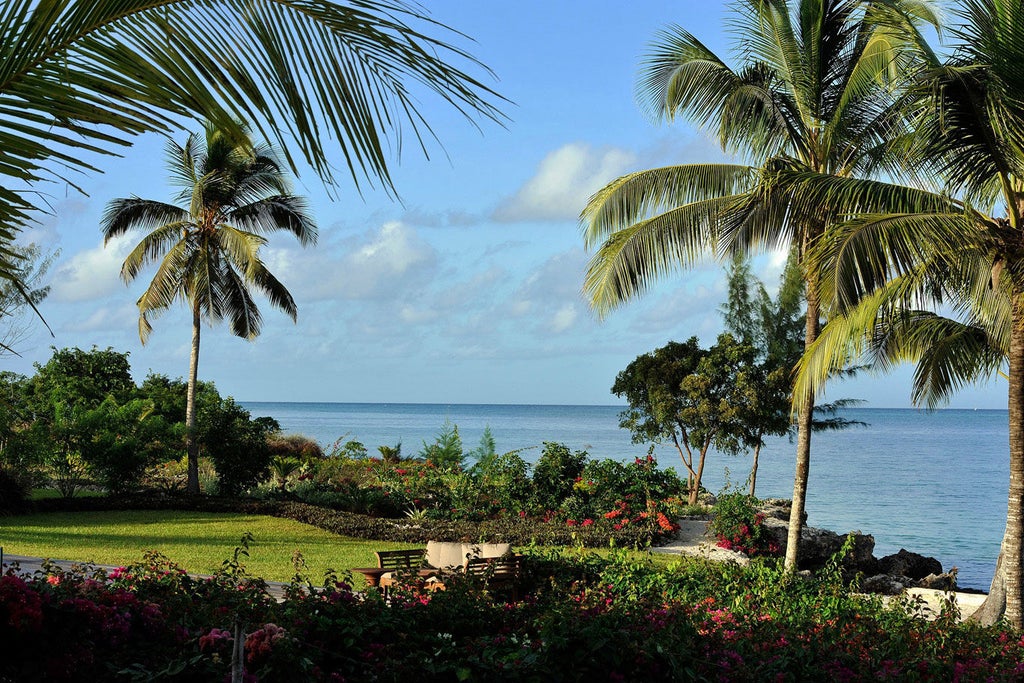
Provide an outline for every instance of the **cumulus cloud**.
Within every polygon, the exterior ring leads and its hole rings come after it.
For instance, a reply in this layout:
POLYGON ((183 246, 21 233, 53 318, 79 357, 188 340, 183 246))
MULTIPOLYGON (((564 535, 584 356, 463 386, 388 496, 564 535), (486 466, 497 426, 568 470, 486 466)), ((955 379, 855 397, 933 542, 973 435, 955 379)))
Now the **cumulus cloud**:
POLYGON ((595 149, 579 142, 564 146, 548 154, 540 163, 535 174, 512 196, 501 202, 491 218, 500 222, 510 222, 536 220, 575 220, 591 195, 612 179, 624 173, 629 166, 635 162, 635 155, 625 150, 614 148, 595 149))
POLYGON ((437 268, 439 257, 434 247, 420 237, 415 229, 401 222, 389 222, 360 236, 341 241, 333 245, 322 245, 310 250, 292 248, 267 250, 266 263, 300 301, 334 300, 339 299, 372 301, 391 300, 403 297, 409 291, 429 284, 437 268))
POLYGON ((78 253, 57 267, 54 277, 50 296, 56 301, 74 303, 101 299, 123 288, 119 273, 124 259, 134 246, 135 238, 128 235, 110 240, 106 247, 102 245, 78 253))

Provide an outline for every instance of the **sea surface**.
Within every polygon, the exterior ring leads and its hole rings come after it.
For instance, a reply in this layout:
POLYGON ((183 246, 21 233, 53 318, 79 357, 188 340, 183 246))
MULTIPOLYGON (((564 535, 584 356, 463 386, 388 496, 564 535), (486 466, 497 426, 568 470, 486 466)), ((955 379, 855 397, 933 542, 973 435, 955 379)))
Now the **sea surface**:
MULTIPOLYGON (((845 411, 844 416, 869 425, 813 435, 807 504, 808 524, 841 532, 857 530, 874 535, 876 558, 904 549, 939 558, 946 570, 957 566, 960 587, 988 590, 1005 524, 1008 484, 1008 445, 1006 410, 920 410, 856 408, 845 411)), ((373 456, 379 446, 401 444, 403 455, 416 455, 447 423, 457 426, 466 451, 476 447, 485 428, 490 427, 500 453, 520 448, 527 462, 538 458, 543 442, 554 441, 589 453, 591 457, 627 461, 647 454, 647 445, 632 444, 629 432, 618 427, 619 406, 297 403, 242 402, 255 415, 276 418, 286 433, 299 433, 315 439, 327 449, 337 440, 359 440, 373 456)), ((785 437, 772 440, 761 452, 757 483, 757 496, 791 498, 796 445, 785 437)), ((704 486, 715 493, 727 485, 742 488, 750 470, 751 457, 710 453, 704 476, 704 486)), ((661 445, 654 451, 661 465, 685 471, 672 445, 661 445)))

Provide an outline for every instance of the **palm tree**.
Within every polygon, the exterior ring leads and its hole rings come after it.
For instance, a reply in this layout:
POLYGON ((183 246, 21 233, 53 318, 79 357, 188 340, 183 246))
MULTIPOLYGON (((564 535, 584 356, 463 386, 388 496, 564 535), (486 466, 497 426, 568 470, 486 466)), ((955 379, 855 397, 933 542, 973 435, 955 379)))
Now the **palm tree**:
POLYGON ((331 186, 339 173, 394 191, 389 170, 389 152, 400 153, 406 134, 425 154, 434 132, 419 112, 418 103, 435 96, 468 118, 503 119, 491 100, 501 99, 466 70, 483 66, 444 37, 464 38, 405 0, 88 0, 5 0, 0 6, 0 150, 0 278, 17 282, 16 255, 8 248, 19 231, 47 206, 46 183, 55 181, 74 188, 78 173, 96 171, 103 155, 114 155, 142 133, 173 134, 186 121, 207 120, 239 134, 236 120, 250 121, 261 137, 282 147, 293 173, 300 158, 331 186))
MULTIPOLYGON (((639 100, 655 117, 670 120, 681 116, 716 134, 723 150, 748 156, 749 164, 694 164, 640 171, 615 180, 593 196, 581 215, 587 247, 598 247, 589 265, 583 289, 600 316, 643 292, 659 277, 690 268, 705 258, 726 259, 733 253, 783 248, 796 253, 806 284, 806 345, 814 342, 820 330, 818 287, 813 272, 803 266, 804 257, 836 219, 826 205, 797 204, 773 185, 775 170, 786 169, 851 176, 870 174, 881 160, 877 153, 899 130, 900 121, 889 116, 893 97, 889 84, 916 59, 917 25, 924 19, 935 23, 927 2, 836 0, 741 0, 735 7, 736 52, 746 58, 740 68, 733 69, 685 30, 674 26, 661 34, 644 63, 638 85, 639 100)), ((815 405, 810 393, 797 407, 797 456, 786 565, 795 569, 802 525, 810 458, 810 437, 815 405)))
POLYGON ((830 368, 866 354, 883 369, 902 361, 917 362, 913 394, 915 403, 937 406, 964 384, 990 377, 1005 368, 1008 381, 1009 454, 1010 478, 1006 526, 989 595, 974 617, 988 624, 1003 616, 1018 629, 1024 627, 1024 201, 1024 78, 1019 69, 1024 53, 1024 5, 993 0, 964 0, 959 11, 965 27, 957 31, 957 50, 945 64, 934 64, 908 92, 908 103, 916 115, 915 132, 906 148, 918 171, 944 179, 946 193, 931 193, 917 188, 825 178, 802 180, 809 200, 826 196, 858 215, 834 231, 833 238, 811 256, 821 274, 822 290, 833 311, 828 328, 801 362, 796 391, 812 394, 830 368))
POLYGON ((147 264, 159 263, 155 276, 138 301, 140 338, 145 344, 152 329, 149 317, 160 314, 179 299, 188 304, 192 318, 192 342, 186 405, 186 447, 188 458, 188 492, 199 493, 195 400, 202 320, 216 323, 227 317, 233 334, 251 340, 260 333, 261 317, 249 288, 263 292, 274 306, 296 319, 296 305, 290 293, 268 270, 259 257, 259 249, 268 241, 263 235, 275 231, 289 231, 304 245, 315 243, 316 227, 302 199, 291 195, 279 162, 271 148, 207 124, 204 139, 193 133, 182 147, 171 141, 168 145, 168 159, 172 177, 183 189, 177 198, 183 206, 134 197, 112 200, 103 215, 102 226, 105 243, 134 229, 148 233, 125 259, 120 275, 129 284, 147 264))

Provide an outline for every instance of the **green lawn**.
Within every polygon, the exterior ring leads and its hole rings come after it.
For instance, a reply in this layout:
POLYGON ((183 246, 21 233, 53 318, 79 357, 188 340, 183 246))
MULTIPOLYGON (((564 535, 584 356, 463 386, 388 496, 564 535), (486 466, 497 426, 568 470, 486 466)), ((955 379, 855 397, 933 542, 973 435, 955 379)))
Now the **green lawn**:
MULTIPOLYGON (((338 571, 353 567, 376 566, 373 551, 414 546, 405 544, 370 541, 337 536, 305 524, 267 516, 173 511, 106 511, 101 512, 50 513, 0 518, 0 541, 5 553, 113 565, 122 565, 139 560, 147 549, 159 551, 191 573, 210 574, 220 568, 224 560, 230 558, 244 533, 251 532, 254 538, 249 557, 244 563, 248 571, 267 580, 288 581, 293 575, 292 557, 296 551, 301 552, 309 568, 309 576, 318 584, 328 566, 338 571)), ((356 575, 357 587, 362 586, 362 576, 356 575)))

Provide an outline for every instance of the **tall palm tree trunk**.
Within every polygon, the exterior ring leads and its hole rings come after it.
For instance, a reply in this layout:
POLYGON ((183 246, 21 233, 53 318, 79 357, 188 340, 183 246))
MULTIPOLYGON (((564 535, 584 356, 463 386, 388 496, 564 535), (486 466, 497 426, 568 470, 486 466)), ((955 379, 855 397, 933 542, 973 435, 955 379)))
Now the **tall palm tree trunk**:
MULTIPOLYGON (((808 392, 806 397, 801 400, 798 412, 796 466, 794 485, 784 565, 789 572, 797 569, 799 546, 802 531, 810 462, 810 447, 814 405, 814 393, 808 392)), ((807 302, 805 336, 805 349, 809 348, 819 335, 819 317, 820 305, 814 281, 808 280, 806 296, 807 302)))
POLYGON ((201 321, 199 307, 193 305, 193 330, 186 403, 186 440, 187 462, 187 491, 191 494, 199 494, 198 458, 199 446, 196 436, 196 387, 197 383, 200 342, 201 321))
POLYGON ((1008 376, 1009 470, 1010 478, 1006 526, 989 595, 971 618, 985 624, 992 624, 1003 615, 1016 630, 1024 629, 1024 606, 1022 602, 1022 580, 1024 576, 1024 480, 1024 294, 1016 294, 1012 305, 1012 325, 1008 361, 1009 369, 1008 376))

